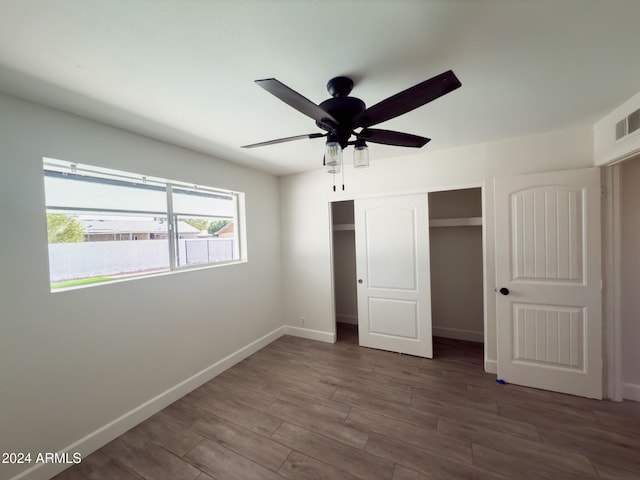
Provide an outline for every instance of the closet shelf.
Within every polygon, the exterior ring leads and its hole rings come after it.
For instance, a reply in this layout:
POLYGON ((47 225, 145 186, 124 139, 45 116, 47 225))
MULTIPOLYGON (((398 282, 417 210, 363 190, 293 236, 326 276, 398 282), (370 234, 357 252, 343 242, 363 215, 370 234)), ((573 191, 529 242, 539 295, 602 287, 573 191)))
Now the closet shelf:
POLYGON ((334 224, 333 227, 333 231, 354 231, 355 229, 355 225, 353 224, 334 224))
POLYGON ((465 217, 461 218, 455 218, 433 219, 430 220, 429 225, 431 227, 455 227, 478 226, 482 226, 482 217, 465 217))

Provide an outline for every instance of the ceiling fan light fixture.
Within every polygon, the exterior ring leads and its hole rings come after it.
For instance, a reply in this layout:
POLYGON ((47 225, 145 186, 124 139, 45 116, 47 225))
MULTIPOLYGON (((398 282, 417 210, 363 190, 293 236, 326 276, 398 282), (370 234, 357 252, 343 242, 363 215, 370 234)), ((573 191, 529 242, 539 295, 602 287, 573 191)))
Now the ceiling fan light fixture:
POLYGON ((342 148, 338 140, 337 136, 333 134, 328 134, 325 150, 325 163, 328 169, 331 173, 339 173, 342 161, 342 148), (337 167, 337 172, 330 171, 332 169, 329 167, 337 167))
POLYGON ((353 160, 354 162, 354 168, 365 168, 369 166, 369 155, 368 148, 365 141, 361 139, 357 139, 355 143, 353 160))

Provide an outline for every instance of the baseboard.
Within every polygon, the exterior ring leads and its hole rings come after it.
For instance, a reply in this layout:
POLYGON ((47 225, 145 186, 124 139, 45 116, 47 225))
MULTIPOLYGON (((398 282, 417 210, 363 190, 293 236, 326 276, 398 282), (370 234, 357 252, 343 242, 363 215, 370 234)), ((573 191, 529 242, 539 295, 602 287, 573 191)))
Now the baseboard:
POLYGON ((354 325, 358 325, 358 316, 356 315, 340 314, 336 313, 336 322, 341 323, 351 324, 354 325))
POLYGON ((439 327, 433 326, 432 328, 433 336, 462 340, 483 343, 484 341, 484 335, 482 331, 477 332, 475 331, 451 328, 443 327, 439 327))
POLYGON ((628 400, 636 401, 640 402, 640 385, 627 383, 623 383, 622 386, 623 394, 622 392, 623 399, 628 400))
MULTIPOLYGON (((276 329, 215 363, 112 421, 63 449, 60 453, 69 453, 71 457, 74 452, 79 452, 83 458, 100 448, 119 436, 190 392, 284 335, 288 327, 280 327, 276 329)), ((39 463, 15 476, 10 480, 48 480, 70 466, 66 464, 48 463, 39 463)))
POLYGON ((284 327, 284 334, 308 339, 320 341, 328 343, 336 343, 336 336, 335 332, 327 332, 315 330, 300 327, 288 326, 284 327))
POLYGON ((484 368, 485 372, 493 374, 497 374, 497 361, 495 360, 485 359, 484 362, 484 368))

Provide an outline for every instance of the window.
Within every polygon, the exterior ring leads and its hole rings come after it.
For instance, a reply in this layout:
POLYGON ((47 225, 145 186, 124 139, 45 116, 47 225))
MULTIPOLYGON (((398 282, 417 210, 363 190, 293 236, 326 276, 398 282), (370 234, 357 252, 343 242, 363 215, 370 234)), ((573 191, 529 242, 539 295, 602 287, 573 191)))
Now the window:
POLYGON ((189 185, 178 182, 45 158, 44 163, 44 175, 49 251, 50 282, 52 290, 59 288, 195 267, 243 261, 240 209, 243 194, 197 185, 189 185))

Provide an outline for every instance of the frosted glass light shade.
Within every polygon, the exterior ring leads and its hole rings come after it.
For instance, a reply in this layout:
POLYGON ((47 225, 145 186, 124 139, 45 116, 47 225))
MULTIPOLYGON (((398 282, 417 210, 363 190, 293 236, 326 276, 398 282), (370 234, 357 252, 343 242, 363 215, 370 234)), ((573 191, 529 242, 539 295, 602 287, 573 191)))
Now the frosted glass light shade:
POLYGON ((327 173, 333 174, 337 174, 341 172, 341 164, 339 163, 332 165, 326 165, 326 169, 327 173))
POLYGON ((338 142, 326 142, 325 159, 325 164, 328 166, 340 165, 342 161, 342 148, 338 142))
POLYGON ((369 158, 368 147, 365 145, 356 145, 354 151, 354 168, 363 168, 369 166, 369 158))

